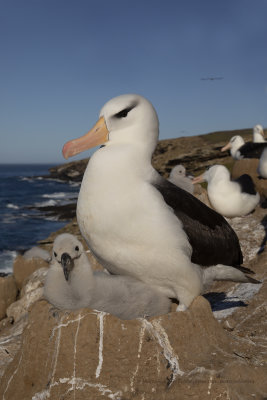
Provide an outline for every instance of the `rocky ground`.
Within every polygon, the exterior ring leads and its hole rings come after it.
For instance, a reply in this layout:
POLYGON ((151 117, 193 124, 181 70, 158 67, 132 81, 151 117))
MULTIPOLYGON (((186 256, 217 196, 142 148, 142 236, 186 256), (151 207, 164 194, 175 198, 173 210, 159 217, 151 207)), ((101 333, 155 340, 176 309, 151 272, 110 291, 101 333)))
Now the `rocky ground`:
MULTIPOLYGON (((267 399, 267 357, 266 320, 267 302, 266 279, 267 253, 266 249, 267 227, 266 207, 267 185, 254 174, 254 180, 262 196, 262 202, 253 213, 246 217, 228 220, 238 234, 244 256, 244 264, 252 269, 261 284, 216 283, 204 297, 198 297, 187 312, 181 313, 172 312, 166 315, 147 319, 124 321, 101 312, 85 309, 74 312, 60 311, 54 308, 42 298, 42 287, 49 263, 37 258, 26 260, 21 255, 14 261, 14 275, 0 278, 0 373, 0 396, 3 400, 86 399, 148 400, 153 399, 179 400, 188 399, 251 399, 262 400, 267 399)), ((196 175, 204 170, 210 164, 223 163, 233 170, 235 174, 244 169, 253 173, 256 161, 234 163, 227 153, 221 153, 220 148, 234 133, 223 132, 202 136, 161 141, 152 160, 154 165, 165 177, 176 163, 183 163, 189 172, 196 175)), ((54 169, 50 172, 65 179, 80 181, 87 160, 77 163, 70 163, 54 169)), ((50 251, 55 236, 62 231, 80 235, 75 217, 63 229, 40 242, 39 246, 50 251)), ((89 252, 88 256, 94 268, 102 268, 89 252)), ((200 198, 205 200, 205 191, 201 190, 200 198)), ((248 137, 251 132, 240 132, 248 137)))

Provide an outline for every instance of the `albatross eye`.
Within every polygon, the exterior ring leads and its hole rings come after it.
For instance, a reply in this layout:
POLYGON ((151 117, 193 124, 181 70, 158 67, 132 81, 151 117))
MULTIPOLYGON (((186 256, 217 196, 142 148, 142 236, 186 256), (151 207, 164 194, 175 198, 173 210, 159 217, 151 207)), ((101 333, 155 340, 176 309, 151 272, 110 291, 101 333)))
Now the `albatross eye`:
POLYGON ((55 252, 54 251, 54 256, 57 257, 57 253, 55 252))
POLYGON ((75 248, 75 251, 79 251, 79 247, 77 245, 75 248))

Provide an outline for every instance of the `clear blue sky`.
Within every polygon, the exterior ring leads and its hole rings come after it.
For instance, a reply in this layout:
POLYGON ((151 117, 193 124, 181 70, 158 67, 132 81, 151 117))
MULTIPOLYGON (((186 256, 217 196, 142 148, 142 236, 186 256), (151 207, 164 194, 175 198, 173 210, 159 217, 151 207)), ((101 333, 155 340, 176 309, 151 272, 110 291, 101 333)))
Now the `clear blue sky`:
MULTIPOLYGON (((61 150, 64 143, 86 132, 97 120, 99 111, 106 101, 115 96, 126 93, 138 93, 148 98, 156 108, 160 121, 160 139, 199 134, 213 131, 253 127, 257 123, 267 126, 267 0, 261 0, 94 0, 0 0, 0 133, 1 137, 0 163, 13 162, 23 162, 64 163, 61 150), (223 77, 224 79, 211 81, 200 78, 223 77)), ((85 153, 75 158, 86 158, 90 153, 85 153)))

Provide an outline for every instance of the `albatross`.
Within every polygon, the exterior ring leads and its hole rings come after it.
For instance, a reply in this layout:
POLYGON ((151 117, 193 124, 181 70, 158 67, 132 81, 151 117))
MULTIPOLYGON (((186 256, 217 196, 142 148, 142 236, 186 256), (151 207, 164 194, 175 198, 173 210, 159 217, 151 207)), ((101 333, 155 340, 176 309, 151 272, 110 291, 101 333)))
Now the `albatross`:
POLYGON ((262 126, 258 124, 254 126, 253 131, 253 142, 255 143, 259 143, 266 142, 266 141, 264 137, 264 131, 262 126))
POLYGON ((260 159, 259 158, 259 163, 257 169, 257 171, 261 178, 267 179, 267 146, 262 153, 260 159))
POLYGON ((199 183, 204 181, 208 182, 207 192, 210 202, 214 209, 224 216, 229 217, 245 216, 253 211, 260 201, 260 194, 255 190, 255 186, 252 179, 247 173, 234 180, 230 180, 230 171, 223 165, 213 165, 202 174, 193 180, 194 183, 199 183))
POLYGON ((247 142, 245 143, 244 139, 239 135, 234 135, 230 140, 225 146, 221 148, 222 153, 223 152, 229 149, 230 149, 230 153, 232 157, 236 160, 239 160, 245 158, 260 158, 261 154, 265 147, 267 147, 267 142, 247 142))
POLYGON ((134 277, 158 289, 168 297, 175 298, 180 302, 177 311, 186 310, 197 295, 202 293, 206 286, 213 280, 231 280, 241 282, 256 282, 247 275, 253 271, 241 266, 243 259, 238 239, 234 231, 222 216, 205 205, 189 193, 161 177, 151 165, 152 154, 156 146, 159 132, 159 124, 157 114, 151 103, 140 95, 129 94, 116 97, 107 102, 100 112, 99 120, 89 132, 80 138, 68 141, 63 148, 63 155, 66 159, 92 147, 103 144, 90 159, 82 181, 77 204, 77 218, 80 230, 90 249, 102 265, 112 274, 126 275, 134 277))

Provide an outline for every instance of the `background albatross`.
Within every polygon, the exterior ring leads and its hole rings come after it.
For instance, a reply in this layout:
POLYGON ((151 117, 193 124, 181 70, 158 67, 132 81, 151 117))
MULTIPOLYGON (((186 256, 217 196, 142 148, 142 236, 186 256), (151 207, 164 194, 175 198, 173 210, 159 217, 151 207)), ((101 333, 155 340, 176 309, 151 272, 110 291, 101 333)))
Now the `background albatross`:
POLYGON ((209 199, 214 209, 224 216, 227 217, 234 217, 246 215, 253 211, 260 201, 260 195, 256 192, 254 183, 252 179, 249 175, 245 174, 234 180, 231 180, 229 169, 222 165, 213 165, 204 173, 194 179, 193 183, 199 183, 204 181, 208 182, 207 190, 209 199))
POLYGON ((81 232, 93 253, 103 266, 112 273, 132 276, 160 289, 166 296, 177 298, 180 304, 178 310, 184 310, 189 306, 195 297, 199 295, 212 280, 232 280, 242 282, 254 281, 246 275, 250 270, 240 267, 243 261, 238 239, 234 231, 221 215, 206 206, 195 197, 162 178, 151 165, 151 158, 158 139, 158 120, 156 112, 150 102, 141 96, 132 94, 115 97, 105 104, 100 113, 100 118, 91 131, 80 138, 67 142, 63 148, 63 156, 67 158, 97 145, 104 144, 90 159, 82 181, 77 207, 77 218, 81 232))

